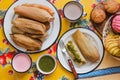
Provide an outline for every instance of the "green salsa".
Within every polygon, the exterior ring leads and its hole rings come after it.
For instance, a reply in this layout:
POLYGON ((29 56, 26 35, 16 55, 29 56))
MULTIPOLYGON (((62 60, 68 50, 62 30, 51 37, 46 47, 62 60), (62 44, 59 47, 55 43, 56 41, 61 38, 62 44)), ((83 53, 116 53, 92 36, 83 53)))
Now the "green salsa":
POLYGON ((39 63, 39 67, 42 71, 47 72, 51 72, 49 71, 53 70, 54 66, 55 68, 55 63, 54 59, 49 56, 44 56, 40 59, 39 63))

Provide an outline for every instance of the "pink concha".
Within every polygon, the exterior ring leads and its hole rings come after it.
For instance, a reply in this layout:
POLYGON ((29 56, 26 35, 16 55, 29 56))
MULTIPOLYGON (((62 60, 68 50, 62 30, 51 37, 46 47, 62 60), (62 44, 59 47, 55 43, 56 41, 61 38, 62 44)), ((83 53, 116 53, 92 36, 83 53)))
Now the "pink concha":
POLYGON ((112 24, 112 29, 118 33, 120 33, 120 15, 117 15, 113 17, 112 24))

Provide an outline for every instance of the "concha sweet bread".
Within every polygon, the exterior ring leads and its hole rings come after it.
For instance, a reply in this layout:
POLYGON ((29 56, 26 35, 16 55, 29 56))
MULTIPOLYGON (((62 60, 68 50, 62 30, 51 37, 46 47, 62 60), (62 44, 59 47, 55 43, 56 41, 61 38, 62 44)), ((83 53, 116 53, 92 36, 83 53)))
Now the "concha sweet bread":
POLYGON ((119 47, 120 49, 120 36, 119 38, 119 43, 118 41, 119 47))
POLYGON ((111 32, 112 33, 108 34, 105 40, 105 47, 109 53, 115 56, 120 57, 120 50, 119 43, 120 35, 117 35, 111 32))

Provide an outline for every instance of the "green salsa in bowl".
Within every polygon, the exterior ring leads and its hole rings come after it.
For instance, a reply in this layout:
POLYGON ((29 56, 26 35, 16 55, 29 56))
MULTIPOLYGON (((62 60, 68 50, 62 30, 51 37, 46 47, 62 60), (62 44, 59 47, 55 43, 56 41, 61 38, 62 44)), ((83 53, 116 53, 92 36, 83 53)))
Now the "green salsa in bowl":
POLYGON ((44 74, 49 74, 53 72, 56 68, 56 61, 54 57, 48 54, 43 54, 45 55, 40 56, 37 61, 36 63, 38 71, 39 71, 44 74))

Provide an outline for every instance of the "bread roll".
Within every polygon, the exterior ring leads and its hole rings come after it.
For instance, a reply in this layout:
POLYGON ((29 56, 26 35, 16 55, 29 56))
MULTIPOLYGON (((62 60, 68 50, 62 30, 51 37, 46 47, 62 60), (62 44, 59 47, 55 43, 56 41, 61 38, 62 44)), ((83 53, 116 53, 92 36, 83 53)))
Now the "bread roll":
POLYGON ((119 38, 119 43, 118 41, 119 47, 120 49, 120 36, 119 38))
POLYGON ((93 10, 91 14, 91 18, 95 23, 99 23, 103 22, 106 18, 106 14, 104 10, 98 7, 97 7, 94 9, 93 10))
POLYGON ((106 50, 111 54, 117 57, 120 57, 120 41, 119 43, 120 38, 119 40, 120 36, 115 34, 111 32, 111 33, 108 34, 105 39, 105 42, 104 42, 106 50))
POLYGON ((115 0, 108 0, 104 3, 105 9, 107 12, 112 14, 118 11, 120 7, 120 4, 115 0))

